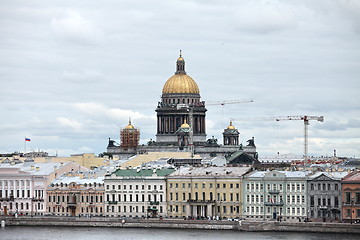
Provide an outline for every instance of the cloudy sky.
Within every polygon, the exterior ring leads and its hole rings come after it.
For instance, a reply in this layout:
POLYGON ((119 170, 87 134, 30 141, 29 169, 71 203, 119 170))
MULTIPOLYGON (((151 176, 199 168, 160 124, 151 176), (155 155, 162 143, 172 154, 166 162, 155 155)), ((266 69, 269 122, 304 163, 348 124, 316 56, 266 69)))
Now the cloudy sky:
MULTIPOLYGON (((24 151, 24 137, 32 138, 26 150, 43 150, 65 156, 76 153, 93 152, 97 154, 105 151, 109 137, 119 142, 119 130, 132 118, 132 124, 141 129, 141 144, 155 138, 156 128, 155 109, 160 98, 163 85, 174 73, 176 60, 181 48, 186 62, 187 73, 198 83, 203 101, 220 101, 252 98, 255 102, 221 106, 207 106, 207 134, 222 141, 222 131, 228 126, 230 118, 271 117, 293 115, 325 116, 325 122, 310 121, 309 130, 309 155, 320 156, 331 156, 335 148, 339 156, 360 157, 360 0, 308 0, 298 1, 254 0, 190 1, 186 0, 156 1, 84 1, 0 0, 0 152, 24 151)), ((303 123, 299 121, 249 121, 234 121, 241 134, 242 143, 254 136, 260 157, 290 153, 303 155, 303 123)))

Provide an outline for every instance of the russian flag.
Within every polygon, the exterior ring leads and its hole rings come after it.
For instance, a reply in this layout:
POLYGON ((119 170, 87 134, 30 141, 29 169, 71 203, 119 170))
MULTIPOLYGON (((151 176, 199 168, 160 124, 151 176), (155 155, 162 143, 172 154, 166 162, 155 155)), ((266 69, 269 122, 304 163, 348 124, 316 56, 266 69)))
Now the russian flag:
POLYGON ((30 143, 31 139, 29 138, 25 138, 25 141, 29 141, 30 143))

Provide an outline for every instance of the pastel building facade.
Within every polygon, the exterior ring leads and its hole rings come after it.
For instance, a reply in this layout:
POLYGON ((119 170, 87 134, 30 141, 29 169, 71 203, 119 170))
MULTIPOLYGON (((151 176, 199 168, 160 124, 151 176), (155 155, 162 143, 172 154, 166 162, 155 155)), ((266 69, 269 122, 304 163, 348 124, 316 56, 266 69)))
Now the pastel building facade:
POLYGON ((46 189, 52 180, 64 173, 80 169, 84 169, 80 165, 72 162, 64 163, 37 163, 31 162, 7 163, 0 163, 0 212, 5 215, 9 214, 36 215, 43 215, 46 211, 46 189))
POLYGON ((352 223, 356 221, 356 222, 360 222, 360 171, 355 171, 351 173, 350 173, 341 180, 342 190, 342 219, 344 222, 348 222, 352 223))
POLYGON ((110 174, 106 175, 104 180, 105 186, 105 216, 128 217, 162 217, 167 216, 166 199, 166 182, 165 177, 174 171, 174 169, 168 168, 159 169, 155 168, 154 169, 146 168, 139 168, 135 169, 119 169, 110 174))
POLYGON ((73 174, 69 174, 58 178, 50 184, 47 190, 47 214, 62 216, 102 216, 104 212, 104 177, 98 177, 94 176, 90 177, 85 177, 81 174, 77 176, 73 176, 73 174))
POLYGON ((307 216, 307 201, 306 199, 307 187, 306 183, 308 172, 298 171, 280 171, 275 170, 271 171, 256 171, 249 174, 244 177, 243 186, 243 197, 244 201, 243 214, 243 218, 274 219, 280 220, 305 219, 307 216))
POLYGON ((251 170, 249 167, 182 167, 167 176, 167 191, 168 217, 179 218, 234 218, 241 217, 242 209, 242 176, 251 170))

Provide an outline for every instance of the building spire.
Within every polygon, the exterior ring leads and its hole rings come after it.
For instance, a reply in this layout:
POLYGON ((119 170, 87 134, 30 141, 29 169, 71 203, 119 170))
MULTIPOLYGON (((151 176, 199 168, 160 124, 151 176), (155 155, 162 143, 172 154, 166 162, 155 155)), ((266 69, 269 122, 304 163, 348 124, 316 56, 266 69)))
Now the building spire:
POLYGON ((180 50, 180 55, 178 59, 177 60, 176 66, 176 70, 175 74, 186 74, 185 69, 185 62, 183 58, 182 57, 182 50, 180 50))

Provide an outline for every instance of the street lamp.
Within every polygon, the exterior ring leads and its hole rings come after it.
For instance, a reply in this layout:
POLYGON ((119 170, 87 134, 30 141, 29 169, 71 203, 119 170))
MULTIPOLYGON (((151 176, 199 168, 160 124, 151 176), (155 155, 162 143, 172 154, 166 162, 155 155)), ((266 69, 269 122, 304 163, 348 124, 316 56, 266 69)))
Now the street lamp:
POLYGON ((353 211, 354 197, 351 197, 351 210, 350 214, 351 218, 351 225, 353 221, 353 219, 352 214, 353 216, 353 211))

